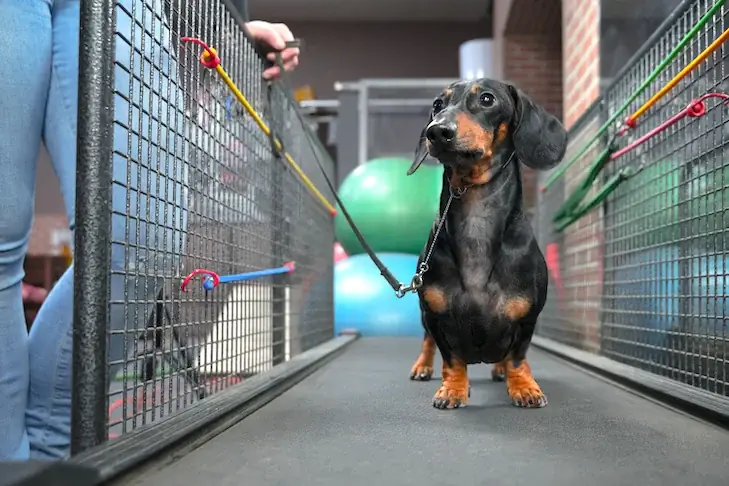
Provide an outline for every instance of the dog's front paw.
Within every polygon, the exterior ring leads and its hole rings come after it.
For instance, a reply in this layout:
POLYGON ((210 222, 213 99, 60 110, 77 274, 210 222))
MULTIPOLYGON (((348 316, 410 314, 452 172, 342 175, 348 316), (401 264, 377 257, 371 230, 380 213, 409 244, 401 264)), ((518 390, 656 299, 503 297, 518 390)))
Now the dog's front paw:
POLYGON ((506 367, 503 362, 499 362, 494 364, 491 371, 492 380, 497 382, 501 382, 505 381, 506 373, 506 367))
POLYGON ((440 409, 452 409, 466 406, 468 398, 470 395, 470 386, 465 363, 454 357, 450 365, 444 359, 442 374, 442 383, 435 395, 432 402, 434 407, 440 409))
POLYGON ((546 406, 548 402, 546 397, 538 385, 535 381, 531 384, 526 384, 522 386, 515 386, 507 387, 508 393, 512 400, 512 402, 515 406, 525 408, 541 408, 546 406))
POLYGON ((428 381, 432 378, 434 370, 431 363, 422 362, 419 358, 411 369, 410 374, 410 379, 417 381, 428 381))
POLYGON ((409 376, 411 380, 422 381, 428 381, 432 378, 433 372, 434 357, 436 349, 435 343, 432 337, 427 334, 423 340, 421 352, 411 369, 409 376))
POLYGON ((540 387, 533 377, 528 363, 525 360, 517 363, 513 362, 506 365, 506 379, 507 391, 514 405, 518 407, 527 408, 541 408, 547 405, 547 398, 542 391, 540 387))
POLYGON ((452 409, 466 406, 468 398, 470 395, 470 387, 466 385, 465 389, 462 387, 453 387, 452 385, 442 384, 436 393, 433 399, 433 407, 440 409, 452 409))

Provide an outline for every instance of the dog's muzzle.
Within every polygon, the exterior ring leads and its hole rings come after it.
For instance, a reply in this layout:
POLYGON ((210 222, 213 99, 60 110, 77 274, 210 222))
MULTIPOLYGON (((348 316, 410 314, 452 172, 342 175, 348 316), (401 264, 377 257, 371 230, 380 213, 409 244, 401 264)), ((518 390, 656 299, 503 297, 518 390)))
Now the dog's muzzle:
POLYGON ((469 147, 465 147, 459 142, 456 123, 448 122, 432 123, 426 130, 426 137, 428 141, 430 155, 437 159, 444 164, 457 166, 468 165, 474 161, 480 160, 483 156, 483 150, 474 150, 469 147))

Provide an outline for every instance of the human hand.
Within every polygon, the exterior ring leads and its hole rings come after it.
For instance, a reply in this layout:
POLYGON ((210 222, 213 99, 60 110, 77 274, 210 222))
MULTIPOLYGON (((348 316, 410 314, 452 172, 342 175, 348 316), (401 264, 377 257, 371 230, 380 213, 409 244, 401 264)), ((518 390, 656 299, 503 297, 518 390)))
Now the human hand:
MULTIPOLYGON (((285 43, 294 40, 294 36, 288 27, 282 23, 271 23, 263 21, 251 21, 246 23, 246 27, 253 38, 262 45, 265 49, 274 51, 267 54, 267 59, 275 63, 277 51, 281 53, 284 68, 287 72, 293 70, 298 64, 298 57, 300 52, 298 48, 286 48, 285 43)), ((264 79, 270 80, 279 78, 281 74, 279 66, 275 65, 264 70, 263 75, 264 79)))

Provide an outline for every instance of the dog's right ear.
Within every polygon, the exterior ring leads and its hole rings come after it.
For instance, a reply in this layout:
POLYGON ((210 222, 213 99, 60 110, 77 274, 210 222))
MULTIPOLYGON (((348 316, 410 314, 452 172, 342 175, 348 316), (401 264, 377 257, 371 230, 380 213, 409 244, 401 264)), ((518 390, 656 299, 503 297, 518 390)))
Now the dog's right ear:
POLYGON ((433 115, 431 110, 428 122, 427 122, 420 135, 420 138, 417 145, 415 149, 414 155, 413 162, 407 173, 408 176, 414 174, 428 155, 426 131, 433 119, 433 115))
POLYGON ((518 159, 531 169, 546 171, 558 165, 562 160, 566 152, 568 141, 568 133, 559 119, 534 102, 520 90, 509 84, 508 88, 516 106, 514 118, 512 135, 516 154, 518 159))

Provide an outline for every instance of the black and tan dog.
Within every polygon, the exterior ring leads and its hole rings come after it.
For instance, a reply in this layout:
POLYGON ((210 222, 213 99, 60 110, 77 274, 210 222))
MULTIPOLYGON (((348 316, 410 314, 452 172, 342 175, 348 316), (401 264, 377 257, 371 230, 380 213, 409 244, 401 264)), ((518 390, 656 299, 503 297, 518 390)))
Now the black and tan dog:
POLYGON ((467 364, 493 363, 492 378, 498 381, 505 380, 508 393, 515 405, 522 407, 543 407, 548 401, 532 375, 526 356, 538 317, 545 303, 548 281, 546 264, 523 209, 520 162, 533 169, 546 170, 555 166, 564 158, 567 142, 567 133, 561 122, 513 86, 488 79, 453 83, 434 100, 430 121, 422 133, 409 174, 414 173, 429 153, 445 166, 439 214, 419 263, 427 262, 422 286, 418 289, 425 335, 421 353, 411 370, 410 379, 426 381, 432 377, 436 346, 443 359, 442 382, 432 402, 436 408, 457 408, 465 405, 470 392, 467 364))

